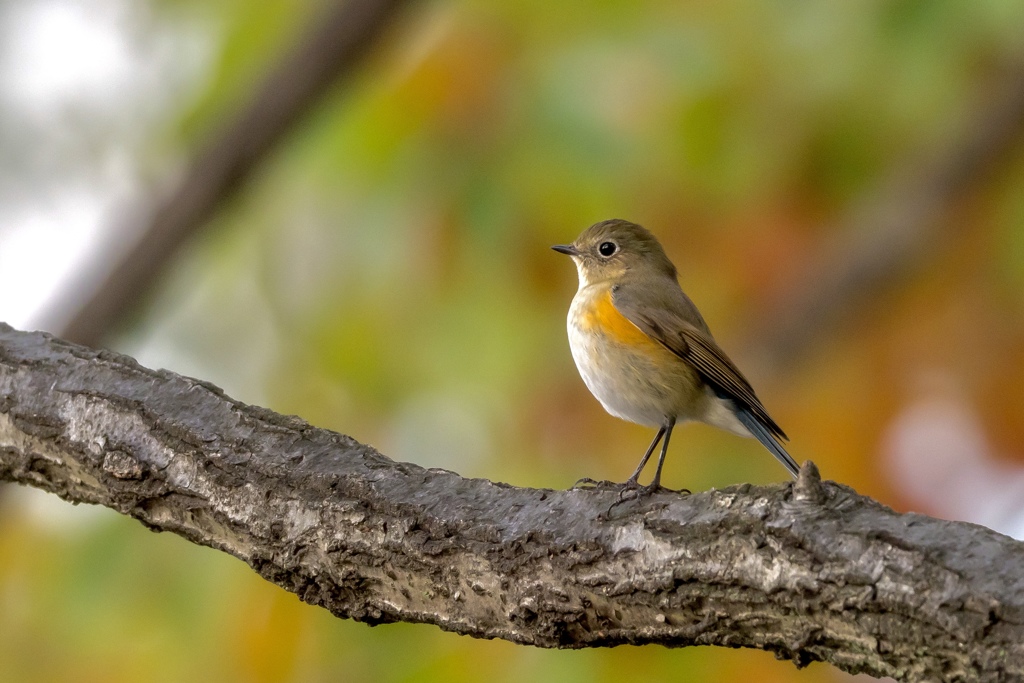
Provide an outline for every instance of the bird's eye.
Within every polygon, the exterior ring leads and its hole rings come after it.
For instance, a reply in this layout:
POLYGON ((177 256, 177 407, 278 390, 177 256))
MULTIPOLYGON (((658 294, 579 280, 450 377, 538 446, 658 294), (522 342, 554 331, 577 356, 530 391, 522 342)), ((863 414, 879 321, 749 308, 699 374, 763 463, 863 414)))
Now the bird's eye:
POLYGON ((600 244, 598 248, 599 253, 604 257, 610 257, 616 252, 618 248, 615 242, 607 241, 600 244))

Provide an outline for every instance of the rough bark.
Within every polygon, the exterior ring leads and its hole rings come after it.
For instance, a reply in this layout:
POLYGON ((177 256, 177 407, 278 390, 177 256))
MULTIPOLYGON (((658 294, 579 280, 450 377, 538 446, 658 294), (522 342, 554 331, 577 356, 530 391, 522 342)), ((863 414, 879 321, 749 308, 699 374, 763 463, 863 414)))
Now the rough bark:
POLYGON ((20 333, 0 323, 0 478, 44 489, 71 501, 102 504, 136 518, 154 530, 168 531, 239 557, 264 577, 341 617, 372 623, 403 621, 431 623, 457 633, 548 647, 583 647, 654 643, 675 647, 702 644, 765 649, 802 665, 821 659, 847 671, 912 680, 1019 680, 1024 671, 1024 545, 979 526, 895 512, 840 485, 820 480, 813 465, 804 465, 799 481, 764 487, 744 485, 685 496, 668 492, 614 506, 616 490, 532 490, 391 461, 370 447, 300 420, 234 401, 208 383, 146 368, 121 355, 77 346, 39 333, 20 333))

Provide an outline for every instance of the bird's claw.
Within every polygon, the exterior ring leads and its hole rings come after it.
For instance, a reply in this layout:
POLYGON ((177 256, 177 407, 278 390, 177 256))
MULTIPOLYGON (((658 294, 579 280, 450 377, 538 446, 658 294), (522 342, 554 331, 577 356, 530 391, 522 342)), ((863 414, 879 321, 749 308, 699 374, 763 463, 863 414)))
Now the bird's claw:
POLYGON ((617 506, 632 500, 640 500, 646 497, 661 493, 672 493, 689 495, 691 492, 687 489, 674 490, 663 486, 658 482, 653 482, 648 485, 641 485, 636 481, 631 479, 617 486, 620 488, 618 500, 609 507, 607 514, 610 514, 612 509, 617 506))

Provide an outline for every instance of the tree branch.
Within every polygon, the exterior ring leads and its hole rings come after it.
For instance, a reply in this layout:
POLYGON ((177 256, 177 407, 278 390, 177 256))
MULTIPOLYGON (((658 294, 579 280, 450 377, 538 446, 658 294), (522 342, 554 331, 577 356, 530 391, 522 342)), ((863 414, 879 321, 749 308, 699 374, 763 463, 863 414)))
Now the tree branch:
POLYGON ((51 491, 70 501, 101 504, 136 518, 154 530, 168 531, 237 556, 269 580, 342 617, 373 623, 400 621, 431 623, 457 633, 548 647, 582 647, 653 643, 669 646, 708 644, 765 649, 803 665, 820 659, 848 671, 913 680, 1019 680, 1024 674, 1024 545, 979 526, 899 514, 838 484, 820 482, 813 464, 805 465, 797 482, 764 487, 745 485, 686 496, 665 493, 611 507, 619 495, 613 490, 532 490, 391 461, 366 445, 290 417, 238 403, 208 383, 142 367, 127 357, 77 346, 40 333, 22 333, 0 323, 0 478, 51 491))

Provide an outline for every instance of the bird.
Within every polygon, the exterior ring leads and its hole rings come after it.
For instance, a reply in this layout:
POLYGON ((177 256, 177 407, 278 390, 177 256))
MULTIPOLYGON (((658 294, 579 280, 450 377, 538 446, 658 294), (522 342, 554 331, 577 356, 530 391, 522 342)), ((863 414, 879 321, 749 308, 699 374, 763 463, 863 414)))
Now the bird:
POLYGON ((567 329, 572 356, 584 383, 608 413, 624 420, 659 429, 634 472, 624 484, 625 488, 651 492, 661 489, 661 475, 674 426, 684 421, 700 421, 742 436, 755 438, 796 478, 800 468, 781 443, 789 438, 768 413, 749 382, 721 348, 695 304, 681 289, 676 268, 655 236, 645 228, 628 220, 610 219, 591 225, 570 244, 554 245, 551 249, 570 256, 578 269, 579 286, 567 315, 567 329), (660 442, 661 448, 654 477, 648 486, 640 486, 639 477, 660 442))

